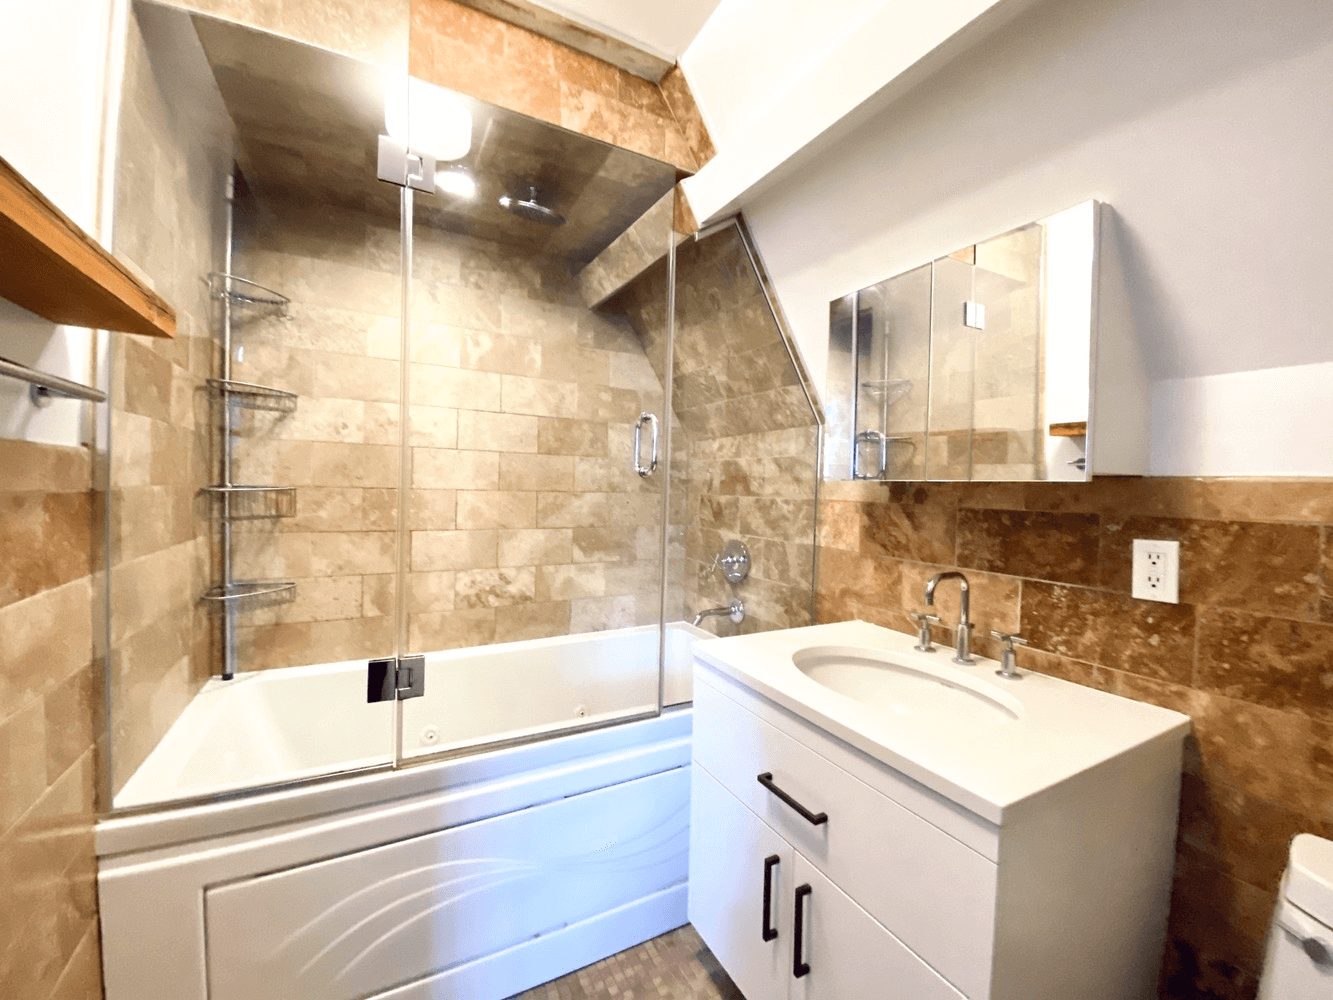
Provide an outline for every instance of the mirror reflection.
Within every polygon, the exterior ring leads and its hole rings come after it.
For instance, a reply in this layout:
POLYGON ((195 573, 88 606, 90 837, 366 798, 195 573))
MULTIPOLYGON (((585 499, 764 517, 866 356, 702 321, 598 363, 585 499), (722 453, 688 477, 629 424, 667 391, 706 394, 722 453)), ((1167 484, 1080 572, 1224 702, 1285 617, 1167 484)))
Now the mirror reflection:
POLYGON ((878 481, 1002 481, 1085 479, 1097 204, 1087 203, 959 250, 833 301, 830 308, 829 431, 824 478, 878 481))

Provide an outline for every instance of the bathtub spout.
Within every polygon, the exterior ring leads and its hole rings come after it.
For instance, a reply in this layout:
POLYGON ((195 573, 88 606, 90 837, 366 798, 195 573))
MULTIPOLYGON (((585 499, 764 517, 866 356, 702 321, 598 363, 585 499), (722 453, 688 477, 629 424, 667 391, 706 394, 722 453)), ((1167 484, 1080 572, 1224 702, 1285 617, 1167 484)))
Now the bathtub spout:
POLYGON ((699 626, 704 618, 715 616, 728 616, 733 623, 741 623, 745 616, 745 609, 742 601, 738 598, 733 598, 728 605, 700 611, 693 619, 692 625, 699 626))

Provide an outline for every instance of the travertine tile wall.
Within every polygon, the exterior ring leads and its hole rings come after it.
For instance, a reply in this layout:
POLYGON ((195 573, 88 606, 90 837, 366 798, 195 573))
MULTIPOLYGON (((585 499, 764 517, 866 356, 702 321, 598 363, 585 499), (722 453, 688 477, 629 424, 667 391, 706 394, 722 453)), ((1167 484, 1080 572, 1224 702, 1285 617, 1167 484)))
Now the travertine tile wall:
MULTIPOLYGON (((737 593, 747 604, 747 619, 739 627, 724 618, 709 619, 704 625, 722 635, 797 626, 811 622, 817 441, 817 425, 758 279, 734 228, 701 242, 687 241, 677 249, 673 409, 678 428, 673 440, 672 523, 684 533, 682 606, 669 610, 667 618, 691 618, 700 608, 722 606, 737 593), (750 579, 735 587, 726 582, 712 564, 725 540, 743 539, 753 558, 750 579)), ((612 300, 610 306, 627 310, 647 345, 649 358, 663 371, 667 268, 657 264, 612 300)))
MULTIPOLYGON (((637 478, 630 465, 633 421, 643 409, 661 409, 662 387, 626 320, 590 312, 564 268, 501 245, 416 227, 411 358, 409 644, 425 651, 655 622, 659 603, 661 486, 637 478)), ((297 391, 302 397, 294 415, 256 414, 237 448, 244 479, 298 486, 298 515, 292 520, 253 524, 237 538, 240 573, 298 580, 296 602, 243 619, 241 662, 250 669, 381 655, 392 650, 398 471, 399 337, 399 260, 396 224, 340 208, 312 209, 269 202, 260 213, 242 213, 237 268, 294 298, 291 319, 262 318, 237 328, 246 350, 236 377, 297 391)))
POLYGON ((411 0, 375 0, 374 4, 354 0, 163 0, 168 3, 296 39, 400 71, 406 72, 411 0))
POLYGON ((0 996, 38 1000, 94 1000, 102 996, 92 827, 97 808, 97 759, 102 717, 101 676, 92 661, 91 561, 94 550, 90 459, 87 450, 0 440, 0 683, 0 996))
POLYGON ((198 491, 215 478, 215 445, 204 382, 216 369, 215 317, 206 282, 208 272, 222 269, 224 223, 224 182, 233 160, 228 121, 202 53, 152 51, 137 15, 130 17, 117 170, 114 251, 138 270, 178 311, 178 333, 174 339, 117 336, 113 346, 110 523, 112 785, 119 790, 214 669, 215 629, 199 599, 213 581, 209 544, 211 523, 198 491))
POLYGON ((683 75, 676 68, 658 85, 571 47, 452 0, 413 0, 411 13, 410 70, 412 75, 579 133, 650 156, 690 173, 697 171, 715 152, 683 75))
MULTIPOLYGON (((1250 998, 1255 992, 1266 928, 1291 837, 1300 832, 1333 833, 1333 482, 1107 478, 1087 484, 876 485, 826 482, 821 502, 818 591, 821 622, 860 618, 908 632, 905 611, 922 608, 922 586, 932 573, 957 567, 968 574, 981 652, 997 653, 987 630, 1018 631, 1033 643, 1019 652, 1019 665, 1190 714, 1195 730, 1187 745, 1176 875, 1162 993, 1164 998, 1250 998), (1131 542, 1136 537, 1181 541, 1181 604, 1173 606, 1130 598, 1131 542)), ((946 622, 957 621, 956 590, 949 588, 940 607, 946 622)))

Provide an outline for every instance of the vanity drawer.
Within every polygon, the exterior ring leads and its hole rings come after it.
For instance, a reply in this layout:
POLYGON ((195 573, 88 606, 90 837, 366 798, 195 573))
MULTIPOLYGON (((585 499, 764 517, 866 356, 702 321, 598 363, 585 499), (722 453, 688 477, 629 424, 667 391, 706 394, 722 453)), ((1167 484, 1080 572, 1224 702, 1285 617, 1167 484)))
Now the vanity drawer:
POLYGON ((995 926, 997 865, 747 710, 712 684, 707 671, 695 671, 693 759, 764 820, 829 879, 962 992, 977 1000, 988 996, 995 926), (772 791, 757 779, 760 774, 771 775, 772 791), (813 820, 802 815, 796 805, 813 814, 813 820))

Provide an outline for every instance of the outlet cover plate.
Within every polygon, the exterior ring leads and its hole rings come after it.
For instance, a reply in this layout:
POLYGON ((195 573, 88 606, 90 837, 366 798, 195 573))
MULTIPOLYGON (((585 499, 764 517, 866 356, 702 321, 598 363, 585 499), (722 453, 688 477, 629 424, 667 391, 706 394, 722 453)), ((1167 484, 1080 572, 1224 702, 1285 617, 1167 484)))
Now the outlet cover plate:
POLYGON ((1179 541, 1134 539, 1133 544, 1132 575, 1132 594, 1134 598, 1173 604, 1179 604, 1179 559, 1180 545, 1179 541))

